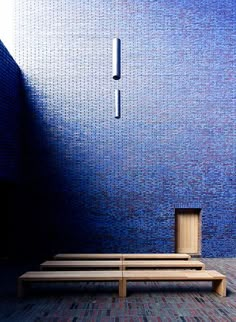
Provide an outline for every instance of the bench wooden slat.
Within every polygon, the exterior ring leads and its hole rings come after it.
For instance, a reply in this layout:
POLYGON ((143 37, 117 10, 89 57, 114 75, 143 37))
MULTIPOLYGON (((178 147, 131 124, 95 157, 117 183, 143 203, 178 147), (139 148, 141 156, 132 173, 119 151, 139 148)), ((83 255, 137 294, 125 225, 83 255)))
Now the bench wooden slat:
POLYGON ((31 271, 21 275, 18 279, 18 290, 17 288, 18 297, 23 297, 30 282, 63 282, 94 281, 119 281, 119 296, 123 295, 122 284, 122 271, 49 271, 51 272, 45 271, 31 271))
POLYGON ((162 253, 156 254, 158 253, 150 254, 122 254, 118 253, 104 254, 87 254, 67 253, 65 254, 58 254, 54 256, 55 261, 56 260, 123 260, 145 260, 187 260, 191 259, 191 256, 187 254, 178 254, 174 253, 166 254, 165 253, 161 254, 162 253))
POLYGON ((130 270, 132 271, 126 270, 128 271, 123 271, 123 278, 138 280, 148 279, 153 280, 157 279, 158 280, 180 280, 178 279, 185 280, 208 280, 219 279, 223 277, 223 275, 215 277, 209 274, 208 271, 202 270, 204 271, 192 271, 178 270, 174 271, 168 270, 147 270, 130 270))
POLYGON ((115 253, 109 254, 83 254, 71 253, 67 253, 65 254, 58 254, 54 256, 54 259, 63 260, 106 260, 104 259, 113 260, 121 260, 122 258, 122 254, 115 253))
POLYGON ((153 280, 158 281, 212 281, 213 291, 222 296, 226 296, 226 277, 218 272, 213 270, 205 271, 188 271, 180 270, 172 271, 168 270, 162 271, 152 270, 147 271, 143 270, 121 271, 104 271, 53 271, 28 272, 22 275, 18 279, 18 296, 23 297, 25 293, 26 287, 31 282, 64 282, 71 281, 69 282, 84 281, 119 281, 119 297, 126 297, 127 291, 127 281, 149 281, 153 280))
POLYGON ((100 261, 94 260, 89 261, 85 260, 79 261, 73 260, 75 261, 68 260, 64 261, 58 260, 54 261, 46 261, 39 265, 41 269, 58 268, 86 268, 115 268, 122 269, 122 261, 118 260, 111 261, 109 260, 100 261))
POLYGON ((123 260, 143 260, 141 259, 150 260, 190 260, 191 258, 191 256, 187 254, 167 253, 163 253, 156 254, 156 253, 154 254, 123 254, 123 260))
POLYGON ((172 269, 170 268, 176 269, 174 268, 193 269, 205 269, 205 264, 199 261, 195 261, 177 260, 172 260, 174 261, 168 260, 124 260, 123 263, 123 269, 132 268, 141 268, 139 267, 146 268, 167 268, 172 269))
POLYGON ((111 280, 116 279, 118 280, 122 278, 122 272, 118 271, 29 271, 19 277, 19 279, 24 280, 32 280, 36 281, 39 280, 50 281, 69 280, 73 281, 85 279, 83 280, 111 280))
POLYGON ((226 276, 221 274, 216 271, 187 271, 187 272, 183 270, 179 271, 160 271, 152 270, 154 271, 136 270, 134 271, 123 271, 123 278, 122 282, 123 286, 122 288, 123 294, 122 292, 122 297, 126 297, 127 293, 127 282, 130 281, 189 281, 212 281, 213 290, 217 293, 222 296, 226 296, 226 276))
POLYGON ((219 279, 225 276, 226 275, 224 275, 217 271, 213 270, 208 270, 208 272, 213 278, 218 279, 219 277, 219 279))
POLYGON ((167 260, 128 260, 118 261, 120 260, 112 261, 105 260, 103 261, 92 260, 90 261, 85 260, 79 261, 72 261, 68 260, 64 261, 58 260, 48 261, 43 262, 40 266, 41 270, 48 269, 59 269, 66 268, 70 269, 75 268, 79 269, 86 268, 117 268, 121 269, 138 268, 151 268, 149 269, 158 268, 165 268, 174 269, 178 268, 189 269, 205 269, 205 264, 199 261, 195 261, 177 260, 173 261, 167 260))

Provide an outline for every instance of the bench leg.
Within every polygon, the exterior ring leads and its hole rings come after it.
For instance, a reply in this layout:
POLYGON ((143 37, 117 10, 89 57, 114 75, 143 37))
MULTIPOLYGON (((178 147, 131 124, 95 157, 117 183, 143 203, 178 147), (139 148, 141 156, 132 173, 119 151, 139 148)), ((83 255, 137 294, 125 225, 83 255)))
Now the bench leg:
POLYGON ((119 297, 122 297, 123 298, 127 296, 127 281, 125 279, 121 279, 123 280, 119 281, 119 297))
POLYGON ((213 291, 220 295, 221 296, 226 296, 226 279, 224 278, 220 280, 214 280, 212 283, 212 287, 213 291))
POLYGON ((29 291, 31 286, 30 282, 26 282, 26 281, 19 279, 17 283, 18 283, 17 288, 17 294, 18 298, 23 298, 26 294, 27 296, 28 291, 29 291))
POLYGON ((119 280, 119 297, 122 297, 123 291, 123 281, 121 280, 119 280))
POLYGON ((17 294, 18 298, 23 298, 25 295, 25 288, 24 281, 20 280, 18 280, 17 290, 17 294))

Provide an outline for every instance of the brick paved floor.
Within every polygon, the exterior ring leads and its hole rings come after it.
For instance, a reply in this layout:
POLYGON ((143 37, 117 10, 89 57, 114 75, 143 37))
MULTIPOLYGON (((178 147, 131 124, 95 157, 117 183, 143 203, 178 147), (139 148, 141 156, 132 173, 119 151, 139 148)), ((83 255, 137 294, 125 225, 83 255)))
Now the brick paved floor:
POLYGON ((208 321, 217 322, 236 321, 236 259, 218 259, 201 259, 206 265, 206 269, 215 269, 227 275, 227 297, 223 298, 211 293, 211 282, 191 283, 180 282, 170 283, 164 282, 130 283, 128 287, 128 297, 123 300, 118 298, 117 283, 83 283, 62 285, 58 284, 50 285, 35 285, 30 296, 22 300, 16 299, 16 281, 18 276, 27 270, 37 270, 38 265, 28 264, 1 264, 0 297, 0 321, 25 322, 66 322, 123 322, 179 321, 208 321))

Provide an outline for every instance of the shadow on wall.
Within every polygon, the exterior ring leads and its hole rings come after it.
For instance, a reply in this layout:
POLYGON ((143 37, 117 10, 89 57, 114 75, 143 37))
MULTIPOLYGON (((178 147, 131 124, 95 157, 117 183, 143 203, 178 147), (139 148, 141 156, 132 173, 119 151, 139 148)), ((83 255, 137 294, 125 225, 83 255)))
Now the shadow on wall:
MULTIPOLYGON (((21 121, 21 172, 19 189, 17 195, 16 209, 11 217, 10 232, 10 255, 15 258, 24 257, 46 259, 59 252, 95 252, 99 253, 108 252, 155 252, 153 248, 143 250, 146 236, 142 228, 146 224, 138 217, 130 217, 124 221, 126 214, 118 216, 109 209, 103 212, 95 206, 90 208, 85 207, 85 199, 89 194, 89 190, 85 183, 78 183, 75 187, 74 171, 78 171, 75 166, 67 165, 62 145, 67 141, 63 138, 59 143, 55 133, 58 129, 49 129, 49 124, 45 110, 45 101, 48 105, 46 96, 27 83, 27 77, 21 75, 20 87, 21 121), (132 223, 136 225, 138 229, 133 228, 132 223), (122 235, 128 237, 121 240, 122 235)), ((93 179, 89 168, 85 171, 92 181, 93 179)), ((93 199, 89 201, 93 206, 93 199)))
MULTIPOLYGON (((60 155, 60 151, 55 151, 51 140, 48 136, 47 125, 40 112, 43 108, 44 97, 42 93, 38 93, 34 87, 28 85, 22 74, 22 87, 21 94, 23 102, 22 115, 22 181, 21 202, 21 219, 18 218, 18 226, 13 253, 13 257, 21 256, 28 257, 43 258, 51 256, 58 252, 78 250, 78 244, 73 239, 71 232, 71 217, 75 210, 71 201, 74 198, 78 198, 78 196, 74 196, 72 191, 66 191, 64 183, 63 172, 65 169, 58 168, 58 155, 60 155)), ((86 214, 86 210, 82 206, 79 210, 83 215, 86 214)))
MULTIPOLYGON (((0 258, 5 257, 15 258, 20 257, 38 257, 46 255, 51 255, 58 251, 68 250, 65 245, 72 251, 78 249, 78 244, 73 239, 70 228, 73 224, 71 220, 73 212, 78 212, 78 208, 74 209, 71 200, 79 196, 73 196, 73 192, 65 191, 63 173, 56 165, 56 160, 51 143, 45 131, 45 123, 39 112, 43 107, 43 96, 36 92, 34 88, 28 86, 20 69, 2 42, 0 41, 0 160, 0 197, 2 218, 0 228, 0 258)), ((86 212, 81 205, 80 211, 84 214, 86 219, 86 212)), ((57 150, 57 160, 61 152, 57 150)))
POLYGON ((20 180, 20 137, 21 103, 21 73, 18 66, 2 42, 0 40, 0 203, 1 207, 0 242, 0 257, 7 257, 11 252, 14 238, 15 226, 15 222, 14 218, 16 213, 15 210, 18 209, 19 201, 16 194, 20 180))
POLYGON ((15 215, 16 207, 17 193, 16 195, 17 188, 17 184, 14 182, 5 179, 5 180, 1 178, 0 183, 0 194, 1 214, 0 237, 0 258, 8 258, 12 251, 12 241, 14 237, 12 233, 14 229, 14 221, 13 219, 15 215))
MULTIPOLYGON (((14 209, 10 209, 8 224, 9 256, 13 258, 22 257, 48 258, 58 252, 95 252, 99 253, 106 252, 154 252, 157 248, 145 248, 146 229, 142 230, 145 223, 142 218, 133 216, 126 217, 126 213, 118 215, 114 210, 118 205, 110 209, 101 209, 93 203, 93 196, 84 182, 77 183, 77 177, 73 178, 74 172, 78 170, 75 164, 67 166, 62 144, 66 144, 65 133, 62 133, 63 138, 57 138, 55 134, 56 129, 51 129, 44 108, 49 109, 47 98, 43 92, 41 93, 31 85, 28 85, 27 77, 19 72, 17 86, 18 96, 17 100, 21 113, 18 119, 20 126, 20 139, 15 139, 15 143, 19 150, 18 167, 18 179, 14 194, 9 192, 10 203, 14 204, 14 209), (87 206, 88 202, 94 207, 87 206)), ((93 175, 88 167, 85 172, 93 182, 93 175)), ((153 247, 156 245, 154 239, 156 235, 153 231, 153 247)), ((129 213, 134 213, 132 208, 129 213)), ((162 249, 158 252, 167 251, 162 249)), ((103 202, 102 197, 99 201, 103 202)))

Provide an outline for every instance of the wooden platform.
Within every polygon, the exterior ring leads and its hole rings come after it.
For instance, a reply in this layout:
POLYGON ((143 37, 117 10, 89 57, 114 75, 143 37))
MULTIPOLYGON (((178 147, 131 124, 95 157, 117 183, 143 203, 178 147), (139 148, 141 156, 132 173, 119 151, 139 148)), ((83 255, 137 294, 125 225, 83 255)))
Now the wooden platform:
POLYGON ((28 288, 32 282, 67 282, 90 281, 119 281, 119 296, 122 296, 123 292, 121 288, 122 288, 122 271, 54 271, 49 272, 43 271, 38 272, 34 271, 32 272, 27 272, 18 278, 18 287, 17 291, 18 297, 22 298, 25 294, 28 288))
POLYGON ((156 254, 157 253, 151 254, 113 254, 83 254, 71 253, 67 253, 65 254, 58 254, 54 256, 55 261, 56 260, 145 260, 190 260, 191 256, 187 254, 178 254, 174 253, 166 254, 165 253, 161 254, 162 253, 156 254))
POLYGON ((123 292, 122 297, 127 297, 127 282, 132 281, 183 281, 187 282, 196 281, 212 281, 213 291, 222 296, 226 296, 226 277, 218 272, 213 270, 203 271, 187 271, 182 270, 174 271, 157 271, 155 270, 151 271, 147 271, 143 270, 139 271, 123 271, 122 286, 121 291, 123 292))
POLYGON ((46 261, 41 264, 40 267, 41 270, 47 270, 52 269, 56 270, 63 269, 70 269, 68 270, 77 269, 109 269, 118 269, 122 270, 138 268, 153 269, 205 269, 205 264, 199 261, 173 260, 175 261, 165 260, 121 260, 123 261, 117 260, 113 261, 107 260, 100 261, 94 260, 86 261, 88 260, 77 261, 73 261, 67 260, 65 261, 56 260, 52 261, 46 261))

